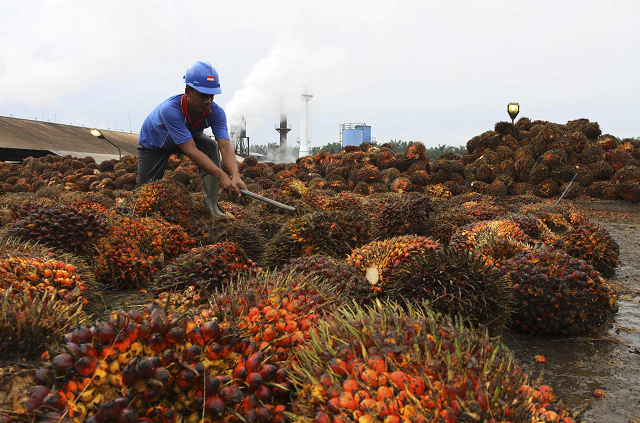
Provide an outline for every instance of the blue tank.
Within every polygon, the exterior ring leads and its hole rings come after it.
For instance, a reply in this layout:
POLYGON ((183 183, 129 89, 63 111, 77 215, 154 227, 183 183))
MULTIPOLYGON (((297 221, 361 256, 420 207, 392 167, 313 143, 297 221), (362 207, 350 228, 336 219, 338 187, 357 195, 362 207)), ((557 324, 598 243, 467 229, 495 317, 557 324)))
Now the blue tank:
POLYGON ((361 129, 345 129, 343 132, 343 147, 348 146, 360 146, 364 140, 364 131, 361 129))
POLYGON ((371 127, 366 125, 358 125, 354 128, 361 130, 363 133, 363 142, 371 143, 371 127))

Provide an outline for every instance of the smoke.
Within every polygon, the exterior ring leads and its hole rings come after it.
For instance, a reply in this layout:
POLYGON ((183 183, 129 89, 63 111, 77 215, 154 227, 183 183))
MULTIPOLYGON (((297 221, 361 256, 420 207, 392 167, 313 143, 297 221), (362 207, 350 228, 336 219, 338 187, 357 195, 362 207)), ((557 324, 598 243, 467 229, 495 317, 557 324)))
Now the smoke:
POLYGON ((336 90, 337 86, 336 81, 339 77, 338 69, 345 64, 347 57, 345 51, 334 45, 322 46, 315 48, 310 48, 298 37, 289 32, 282 32, 276 37, 268 54, 257 62, 242 82, 242 88, 236 91, 225 107, 231 132, 238 132, 243 123, 241 117, 245 117, 251 129, 269 125, 275 134, 275 124, 279 122, 280 111, 287 113, 289 122, 293 124, 294 132, 300 132, 291 115, 300 116, 302 90, 313 93, 318 97, 336 90), (331 75, 335 75, 332 82, 331 75))

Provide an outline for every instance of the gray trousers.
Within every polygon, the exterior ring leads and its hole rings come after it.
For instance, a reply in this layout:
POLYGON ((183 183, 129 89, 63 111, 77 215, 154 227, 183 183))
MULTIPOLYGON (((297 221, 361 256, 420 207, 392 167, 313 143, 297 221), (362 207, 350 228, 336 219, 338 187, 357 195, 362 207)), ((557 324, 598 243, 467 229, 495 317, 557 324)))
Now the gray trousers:
MULTIPOLYGON (((149 149, 139 144, 137 148, 138 154, 138 187, 150 181, 162 179, 169 159, 172 154, 183 154, 179 146, 172 149, 149 149)), ((217 142, 206 134, 202 134, 193 137, 198 150, 199 150, 208 156, 216 166, 221 167, 219 150, 217 142)), ((201 176, 207 173, 201 170, 201 176)))

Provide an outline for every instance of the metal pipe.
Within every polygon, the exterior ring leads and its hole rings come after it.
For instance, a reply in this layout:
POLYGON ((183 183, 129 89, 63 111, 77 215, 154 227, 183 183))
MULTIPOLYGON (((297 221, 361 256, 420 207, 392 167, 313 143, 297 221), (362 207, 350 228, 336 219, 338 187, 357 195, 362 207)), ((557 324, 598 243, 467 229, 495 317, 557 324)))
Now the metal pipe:
POLYGON ((262 201, 266 203, 285 210, 295 212, 298 210, 294 207, 292 207, 276 201, 262 196, 254 193, 250 191, 244 189, 240 189, 240 192, 244 195, 262 201))
POLYGON ((572 179, 565 190, 564 191, 560 198, 558 200, 556 204, 560 204, 559 203, 562 199, 570 187, 571 185, 574 181, 578 174, 579 173, 575 173, 572 179))

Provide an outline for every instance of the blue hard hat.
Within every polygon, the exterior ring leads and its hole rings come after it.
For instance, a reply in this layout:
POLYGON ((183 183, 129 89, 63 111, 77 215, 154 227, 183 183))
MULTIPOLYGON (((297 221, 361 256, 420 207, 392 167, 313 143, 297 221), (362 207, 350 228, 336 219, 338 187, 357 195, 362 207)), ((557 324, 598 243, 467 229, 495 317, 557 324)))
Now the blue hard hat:
POLYGON ((185 84, 202 93, 211 95, 220 94, 221 92, 218 73, 209 62, 197 61, 187 70, 183 78, 185 84))

